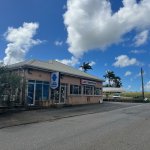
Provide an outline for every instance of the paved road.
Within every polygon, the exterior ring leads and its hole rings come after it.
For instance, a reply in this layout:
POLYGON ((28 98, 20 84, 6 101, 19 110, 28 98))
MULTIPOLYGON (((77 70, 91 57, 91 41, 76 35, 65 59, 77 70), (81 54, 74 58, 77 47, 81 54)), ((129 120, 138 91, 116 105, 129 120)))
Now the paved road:
POLYGON ((52 109, 54 108, 44 109, 35 110, 25 111, 19 111, 13 113, 11 112, 3 114, 0 115, 0 129, 3 128, 12 126, 16 126, 21 125, 35 123, 47 121, 52 121, 57 120, 63 118, 71 117, 73 116, 77 116, 85 114, 89 114, 101 112, 109 111, 121 108, 138 105, 137 103, 129 103, 105 102, 102 104, 98 104, 84 105, 80 105, 71 107, 67 107, 59 109, 52 109))
POLYGON ((149 143, 150 136, 150 104, 141 104, 143 105, 138 105, 130 107, 123 108, 106 112, 99 112, 97 113, 78 116, 57 120, 53 122, 46 122, 15 127, 6 128, 0 130, 0 150, 150 150, 150 141, 149 143))

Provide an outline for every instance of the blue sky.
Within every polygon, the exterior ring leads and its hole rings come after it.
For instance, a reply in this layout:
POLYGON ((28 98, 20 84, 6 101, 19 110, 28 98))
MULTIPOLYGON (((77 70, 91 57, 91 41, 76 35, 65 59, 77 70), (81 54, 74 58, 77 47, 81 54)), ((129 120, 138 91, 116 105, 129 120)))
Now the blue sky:
POLYGON ((12 1, 8 0, 0 0, 0 61, 6 64, 10 64, 29 59, 36 59, 45 60, 56 59, 64 63, 77 68, 85 61, 91 62, 93 66, 93 70, 89 71, 89 73, 102 78, 106 70, 110 70, 114 71, 116 75, 121 76, 124 88, 130 91, 139 91, 141 88, 141 83, 139 74, 141 66, 145 72, 144 77, 145 89, 150 92, 150 60, 149 62, 150 53, 149 49, 150 45, 149 40, 150 22, 148 14, 150 13, 150 4, 149 0, 135 1, 137 0, 112 0, 108 1, 104 0, 57 0, 15 0, 12 1))

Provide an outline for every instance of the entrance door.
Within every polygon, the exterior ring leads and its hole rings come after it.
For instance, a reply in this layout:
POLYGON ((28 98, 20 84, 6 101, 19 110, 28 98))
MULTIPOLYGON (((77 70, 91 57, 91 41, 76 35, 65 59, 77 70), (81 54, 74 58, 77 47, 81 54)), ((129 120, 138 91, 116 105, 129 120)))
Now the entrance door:
POLYGON ((34 103, 34 94, 35 88, 34 84, 30 84, 29 82, 28 86, 28 90, 27 101, 28 105, 33 105, 34 103))
POLYGON ((67 94, 66 89, 66 85, 64 84, 60 86, 60 94, 61 92, 60 97, 60 103, 65 103, 66 97, 66 92, 67 94))
POLYGON ((59 89, 54 89, 56 90, 51 89, 51 98, 53 101, 53 102, 58 104, 61 103, 65 103, 66 97, 66 92, 67 94, 66 90, 67 92, 67 86, 65 84, 61 84, 63 85, 60 85, 59 89))
POLYGON ((52 89, 51 90, 51 98, 54 104, 55 103, 59 103, 59 89, 54 89, 56 90, 52 89))

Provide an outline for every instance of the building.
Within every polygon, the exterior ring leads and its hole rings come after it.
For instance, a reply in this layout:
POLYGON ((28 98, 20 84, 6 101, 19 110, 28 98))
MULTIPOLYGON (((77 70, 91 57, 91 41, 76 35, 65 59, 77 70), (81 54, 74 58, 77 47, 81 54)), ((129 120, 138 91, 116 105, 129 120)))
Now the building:
POLYGON ((121 88, 113 87, 103 87, 103 96, 106 98, 119 98, 121 93, 125 92, 125 90, 124 89, 120 87, 121 88))
POLYGON ((30 61, 26 61, 14 64, 9 66, 9 69, 16 72, 17 73, 21 76, 22 76, 24 85, 21 89, 21 98, 22 102, 26 105, 32 106, 37 105, 44 106, 48 106, 56 104, 72 104, 70 105, 80 104, 97 103, 102 102, 103 98, 102 97, 102 86, 103 80, 100 79, 94 76, 88 74, 72 67, 68 66, 56 61, 51 61, 47 62, 35 60, 28 60, 30 61))

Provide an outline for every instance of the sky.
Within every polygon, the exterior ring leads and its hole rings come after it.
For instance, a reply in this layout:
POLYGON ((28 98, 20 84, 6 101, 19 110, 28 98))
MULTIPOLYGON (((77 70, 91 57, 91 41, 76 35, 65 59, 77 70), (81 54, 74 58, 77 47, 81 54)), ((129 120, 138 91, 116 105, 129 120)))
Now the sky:
POLYGON ((56 60, 79 69, 79 67, 84 62, 90 62, 93 69, 87 72, 102 79, 108 69, 114 72, 117 76, 121 77, 124 89, 128 91, 141 91, 141 86, 140 69, 143 68, 144 72, 144 83, 146 91, 150 91, 150 63, 149 59, 150 55, 150 21, 149 17, 150 11, 150 0, 37 0, 12 0, 14 1, 6 0, 0 0, 0 62, 7 65, 30 59, 35 59, 47 61, 50 60, 56 60))

